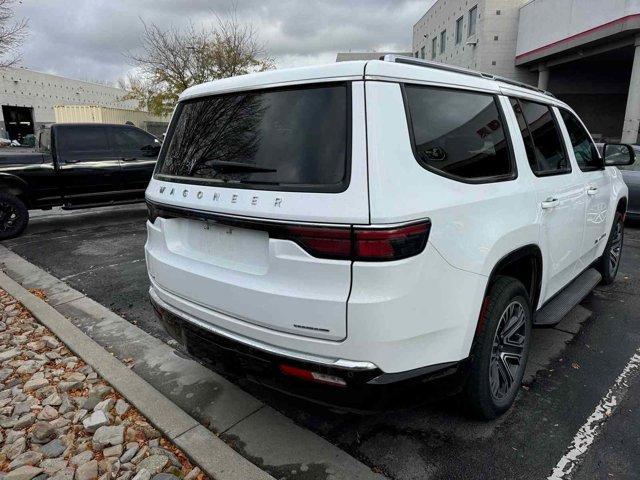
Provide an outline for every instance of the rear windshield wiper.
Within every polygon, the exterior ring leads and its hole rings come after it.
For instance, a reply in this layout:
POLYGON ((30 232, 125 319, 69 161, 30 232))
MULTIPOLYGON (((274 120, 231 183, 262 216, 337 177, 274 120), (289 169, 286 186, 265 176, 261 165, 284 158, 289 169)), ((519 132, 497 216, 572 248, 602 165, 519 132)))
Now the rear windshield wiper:
POLYGON ((213 161, 207 162, 208 166, 225 171, 240 171, 263 172, 277 172, 277 169, 273 168, 265 167, 253 164, 239 162, 219 161, 213 161))

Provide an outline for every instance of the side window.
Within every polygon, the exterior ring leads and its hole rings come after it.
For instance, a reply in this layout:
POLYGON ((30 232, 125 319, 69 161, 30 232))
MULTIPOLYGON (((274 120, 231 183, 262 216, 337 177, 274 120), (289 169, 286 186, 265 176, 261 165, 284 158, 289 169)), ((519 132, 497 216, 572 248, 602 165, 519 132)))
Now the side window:
POLYGON ((603 167, 603 163, 595 145, 591 139, 587 131, 582 124, 573 113, 564 109, 560 109, 561 116, 567 129, 575 157, 579 166, 582 171, 589 171, 601 169, 603 167))
POLYGON ((495 181, 515 178, 516 174, 504 128, 504 122, 494 96, 488 94, 413 85, 405 85, 405 91, 414 151, 420 164, 428 169, 447 176, 468 181, 495 181))
POLYGON ((159 148, 159 143, 156 142, 154 137, 138 129, 125 127, 112 127, 112 141, 114 148, 119 151, 136 152, 146 155, 151 153, 155 150, 157 155, 157 145, 159 148))
POLYGON ((543 104, 520 99, 518 100, 512 99, 511 101, 521 129, 526 125, 526 132, 523 132, 523 138, 527 152, 528 160, 534 174, 540 176, 567 173, 572 171, 561 140, 561 136, 550 107, 543 104))
POLYGON ((66 159, 78 161, 87 160, 85 161, 95 160, 103 158, 106 160, 111 154, 107 134, 107 128, 100 126, 76 126, 57 130, 56 145, 57 150, 66 159))

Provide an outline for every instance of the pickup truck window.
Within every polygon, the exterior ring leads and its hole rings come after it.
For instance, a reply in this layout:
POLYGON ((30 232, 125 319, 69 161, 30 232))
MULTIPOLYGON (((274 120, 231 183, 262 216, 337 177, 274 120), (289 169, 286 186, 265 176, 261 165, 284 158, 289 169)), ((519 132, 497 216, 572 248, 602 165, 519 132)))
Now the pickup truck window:
POLYGON ((571 172, 571 167, 561 141, 561 135, 550 107, 546 105, 521 99, 511 99, 511 103, 519 123, 523 131, 523 138, 527 152, 528 160, 534 174, 538 176, 561 174, 571 172), (526 125, 526 130, 522 127, 526 125))
POLYGON ((65 155, 65 158, 69 158, 78 161, 86 160, 89 161, 98 158, 104 158, 106 153, 110 153, 107 130, 104 126, 75 126, 72 128, 66 128, 57 130, 56 141, 57 151, 65 155))
POLYGON ((116 150, 129 151, 142 151, 143 147, 158 145, 159 146, 154 137, 144 132, 137 129, 124 127, 125 128, 114 127, 112 130, 112 135, 113 145, 116 150))
POLYGON ((586 129, 573 113, 564 109, 560 109, 560 113, 567 129, 576 160, 581 171, 590 171, 602 169, 604 164, 595 145, 592 141, 586 129))

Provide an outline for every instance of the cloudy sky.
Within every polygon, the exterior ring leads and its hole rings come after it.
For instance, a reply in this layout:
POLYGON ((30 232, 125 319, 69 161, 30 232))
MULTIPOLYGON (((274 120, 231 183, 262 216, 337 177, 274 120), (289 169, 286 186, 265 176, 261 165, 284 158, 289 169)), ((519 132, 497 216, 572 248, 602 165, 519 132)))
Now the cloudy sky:
MULTIPOLYGON (((205 24, 215 18, 214 12, 223 13, 229 11, 233 0, 21 0, 16 5, 16 16, 28 18, 29 24, 29 36, 22 49, 22 65, 28 68, 86 80, 116 81, 132 68, 122 52, 138 48, 142 26, 141 19, 161 25, 184 25, 190 21, 196 24, 205 24)), ((412 26, 435 0, 235 0, 239 18, 253 23, 278 67, 282 67, 333 62, 337 51, 410 50, 412 26)))

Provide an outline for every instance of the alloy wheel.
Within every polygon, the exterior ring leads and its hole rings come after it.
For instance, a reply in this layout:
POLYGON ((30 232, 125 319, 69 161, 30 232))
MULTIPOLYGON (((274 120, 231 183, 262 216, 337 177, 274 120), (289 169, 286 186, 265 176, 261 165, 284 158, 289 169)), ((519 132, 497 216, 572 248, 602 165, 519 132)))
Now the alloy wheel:
POLYGON ((612 234, 612 239, 609 250, 609 259, 611 271, 612 274, 615 275, 619 266, 623 240, 623 226, 621 221, 617 221, 612 234))
POLYGON ((19 213, 15 206, 10 203, 4 202, 0 204, 0 230, 5 231, 9 231, 13 229, 19 220, 19 213))
POLYGON ((525 367, 523 358, 526 342, 527 328, 525 307, 518 301, 512 301, 505 309, 500 318, 493 341, 489 373, 489 384, 491 393, 495 400, 500 400, 509 394, 515 382, 520 376, 520 370, 525 367))

